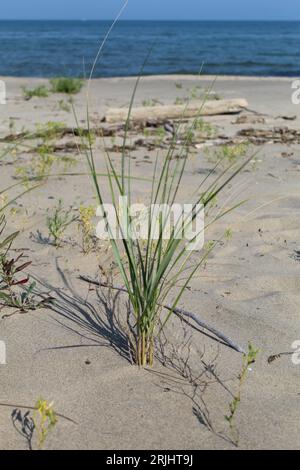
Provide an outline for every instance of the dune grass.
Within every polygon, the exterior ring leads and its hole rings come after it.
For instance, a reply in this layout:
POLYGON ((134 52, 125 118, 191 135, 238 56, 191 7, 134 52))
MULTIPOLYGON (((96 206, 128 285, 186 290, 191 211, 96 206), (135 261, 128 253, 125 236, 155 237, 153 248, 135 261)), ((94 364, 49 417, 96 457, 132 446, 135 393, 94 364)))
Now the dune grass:
MULTIPOLYGON (((172 228, 167 242, 164 238, 164 232, 170 216, 170 207, 178 201, 178 195, 182 185, 189 154, 190 135, 195 130, 201 111, 191 124, 179 151, 180 158, 174 159, 174 152, 179 153, 176 144, 182 123, 178 124, 172 141, 167 152, 162 158, 162 166, 159 171, 158 154, 154 167, 151 184, 151 193, 147 218, 148 235, 147 240, 139 240, 134 231, 134 219, 130 211, 130 206, 133 201, 132 178, 130 159, 126 152, 126 144, 130 123, 130 117, 138 84, 141 78, 138 78, 132 95, 125 130, 121 160, 121 174, 118 174, 117 167, 106 150, 108 181, 111 199, 119 227, 121 223, 118 202, 119 197, 127 197, 128 207, 122 215, 122 224, 131 228, 128 233, 122 233, 122 239, 118 241, 113 238, 113 230, 106 212, 102 210, 113 254, 128 295, 134 322, 128 334, 136 364, 142 367, 153 366, 155 351, 155 340, 170 318, 189 283, 215 246, 215 241, 208 245, 198 254, 196 262, 192 251, 188 251, 187 243, 180 235, 181 229, 188 230, 188 226, 199 214, 199 207, 210 208, 219 194, 247 164, 253 157, 247 158, 240 162, 232 162, 215 177, 219 161, 204 179, 194 193, 191 210, 184 221, 184 227, 176 225, 172 228), (169 208, 156 220, 151 208, 151 204, 159 204, 169 208), (165 311, 162 306, 167 301, 171 301, 169 310, 165 311), (154 236, 159 225, 159 236, 154 236)), ((105 202, 103 194, 103 182, 97 175, 96 165, 92 137, 85 155, 100 208, 105 202)), ((206 224, 206 228, 234 208, 220 210, 216 216, 206 224)), ((200 234, 199 232, 189 243, 194 243, 200 234)))

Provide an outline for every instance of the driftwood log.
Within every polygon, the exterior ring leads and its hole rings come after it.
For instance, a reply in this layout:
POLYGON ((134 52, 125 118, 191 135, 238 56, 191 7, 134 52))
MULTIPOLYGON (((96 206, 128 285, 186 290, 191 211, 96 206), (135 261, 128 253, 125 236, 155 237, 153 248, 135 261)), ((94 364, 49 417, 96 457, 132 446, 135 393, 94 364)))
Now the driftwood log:
MULTIPOLYGON (((162 307, 174 313, 180 318, 186 321, 186 319, 193 320, 197 325, 211 333, 231 348, 239 353, 246 354, 246 351, 240 346, 233 341, 224 334, 213 327, 209 325, 198 317, 198 316, 191 312, 178 308, 173 309, 170 305, 162 305, 162 307)), ((80 274, 79 279, 90 284, 96 285, 100 287, 103 287, 122 292, 127 293, 127 290, 122 287, 109 285, 105 283, 102 283, 87 276, 81 275, 80 274)))
MULTIPOLYGON (((226 100, 206 101, 205 103, 202 101, 193 101, 186 105, 169 105, 145 107, 137 107, 132 109, 131 114, 131 121, 145 121, 151 119, 158 119, 163 120, 170 119, 193 118, 199 116, 209 116, 227 114, 236 114, 248 107, 248 102, 244 99, 230 99, 226 100)), ((104 122, 111 123, 117 123, 126 121, 128 114, 128 109, 124 108, 109 108, 103 120, 104 122)))

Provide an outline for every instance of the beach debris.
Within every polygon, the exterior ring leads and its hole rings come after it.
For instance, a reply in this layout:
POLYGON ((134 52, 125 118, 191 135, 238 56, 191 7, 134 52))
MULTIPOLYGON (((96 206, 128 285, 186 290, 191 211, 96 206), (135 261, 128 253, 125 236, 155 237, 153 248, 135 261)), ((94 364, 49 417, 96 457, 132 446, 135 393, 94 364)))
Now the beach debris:
POLYGON ((294 154, 294 152, 282 152, 281 155, 283 158, 288 158, 293 156, 294 154))
POLYGON ((278 116, 274 119, 280 119, 289 121, 293 121, 297 119, 297 115, 289 116, 285 115, 282 115, 278 116))
POLYGON ((232 124, 247 124, 245 123, 252 124, 265 124, 266 122, 265 118, 261 116, 252 115, 242 114, 242 115, 237 117, 233 122, 232 120, 232 124))
POLYGON ((248 141, 254 144, 259 145, 267 143, 281 143, 285 144, 294 143, 300 143, 300 129, 292 129, 288 127, 275 127, 272 129, 261 129, 249 128, 240 130, 237 134, 237 136, 246 137, 248 141))
MULTIPOLYGON (((190 326, 191 326, 199 332, 203 333, 202 331, 190 324, 189 320, 193 320, 197 325, 213 334, 219 339, 226 345, 237 352, 244 354, 246 354, 245 350, 240 346, 236 343, 230 339, 224 334, 213 327, 209 325, 193 313, 182 309, 178 308, 173 309, 171 305, 163 305, 157 304, 162 307, 172 312, 180 318, 188 322, 190 326)), ((90 284, 96 285, 100 287, 104 287, 121 292, 127 293, 127 290, 122 287, 111 285, 92 279, 88 276, 80 275, 79 279, 90 284)))
MULTIPOLYGON (((51 137, 62 138, 68 136, 82 137, 86 137, 91 134, 92 134, 98 137, 112 137, 116 135, 125 128, 122 124, 118 126, 101 126, 90 129, 78 127, 65 127, 59 126, 55 129, 51 129, 51 137)), ((4 137, 0 138, 0 142, 5 143, 15 142, 25 140, 33 140, 43 138, 45 137, 45 133, 46 131, 42 129, 37 131, 26 131, 18 133, 10 134, 4 137)))
POLYGON ((300 250, 294 250, 293 258, 297 261, 300 261, 300 250))
POLYGON ((294 352, 284 352, 280 353, 269 356, 267 360, 268 364, 270 364, 284 356, 289 356, 294 354, 294 352))
MULTIPOLYGON (((228 114, 235 114, 239 113, 248 106, 248 102, 244 99, 233 99, 229 100, 203 101, 193 101, 187 104, 144 107, 136 107, 131 110, 131 121, 145 121, 151 119, 158 119, 162 120, 173 119, 190 118, 202 116, 210 116, 228 114)), ((117 123, 126 121, 128 116, 128 108, 109 108, 102 122, 113 123, 117 123)))

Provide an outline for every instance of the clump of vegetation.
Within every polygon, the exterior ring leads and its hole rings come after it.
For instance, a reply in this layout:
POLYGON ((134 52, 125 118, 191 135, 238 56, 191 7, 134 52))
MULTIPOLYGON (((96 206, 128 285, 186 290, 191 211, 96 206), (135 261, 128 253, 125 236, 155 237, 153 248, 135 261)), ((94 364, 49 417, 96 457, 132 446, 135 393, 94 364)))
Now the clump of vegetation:
POLYGON ((53 241, 54 246, 60 247, 62 242, 62 237, 67 228, 74 222, 77 220, 77 216, 73 214, 73 209, 71 208, 64 209, 62 199, 59 199, 58 205, 55 207, 53 212, 51 213, 48 212, 47 220, 47 224, 49 236, 53 241))
POLYGON ((174 102, 175 105, 182 105, 186 103, 187 103, 188 100, 185 98, 176 97, 175 101, 174 102))
POLYGON ((156 99, 145 99, 147 100, 143 100, 142 105, 145 107, 153 107, 158 105, 162 103, 158 102, 160 101, 156 99))
POLYGON ((36 127, 36 132, 34 136, 35 138, 39 138, 46 141, 47 140, 55 138, 60 135, 60 134, 64 128, 65 129, 66 125, 64 122, 54 121, 49 121, 45 124, 37 124, 36 127))
POLYGON ((213 149, 209 148, 205 149, 205 153, 207 157, 210 162, 215 164, 220 162, 224 166, 234 163, 238 160, 242 159, 247 153, 249 149, 249 142, 244 142, 239 144, 233 145, 221 145, 213 149))
POLYGON ((200 133, 210 138, 214 136, 215 134, 215 127, 211 124, 205 121, 201 118, 198 118, 196 122, 195 123, 195 131, 200 133))
MULTIPOLYGON (((216 177, 211 173, 211 180, 207 176, 195 191, 189 213, 185 215, 184 220, 171 229, 166 244, 164 235, 170 216, 171 207, 178 201, 177 196, 182 185, 189 154, 189 141, 186 137, 180 147, 178 158, 174 158, 178 152, 176 145, 181 135, 182 122, 177 124, 170 144, 162 161, 162 167, 158 166, 158 156, 155 164, 150 189, 149 211, 146 242, 143 246, 135 231, 135 219, 128 207, 123 210, 121 224, 120 222, 118 202, 120 196, 127 198, 129 207, 133 198, 131 166, 126 149, 127 136, 130 125, 130 110, 124 132, 124 150, 121 157, 121 168, 120 172, 107 153, 107 159, 109 186, 112 202, 117 219, 117 225, 129 227, 129 231, 118 240, 113 235, 114 230, 106 212, 102 209, 102 216, 109 236, 113 254, 128 295, 133 318, 129 325, 129 340, 135 361, 140 367, 153 366, 155 351, 155 340, 170 319, 189 283, 201 265, 203 265, 216 243, 208 250, 203 249, 197 259, 194 251, 191 247, 201 235, 203 228, 188 241, 181 235, 188 232, 200 211, 207 209, 211 203, 232 180, 248 163, 251 159, 246 159, 235 167, 231 167, 216 177), (158 225, 156 216, 151 209, 154 204, 166 208, 166 212, 160 214, 158 225), (171 301, 167 309, 162 308, 167 299, 171 301)), ((103 186, 97 174, 93 145, 89 145, 85 154, 98 199, 99 206, 103 208, 104 200, 103 186)), ((187 135, 195 131, 199 115, 188 128, 187 135)), ((227 209, 218 213, 209 224, 228 213, 227 209)), ((134 99, 133 95, 129 109, 131 110, 134 99)))
POLYGON ((84 83, 83 80, 77 78, 65 77, 58 77, 50 80, 51 87, 51 91, 54 93, 76 94, 80 92, 82 88, 84 83))
POLYGON ((193 86, 189 91, 189 94, 191 99, 199 99, 203 98, 204 93, 203 92, 200 85, 195 85, 197 86, 193 86))
POLYGON ((37 433, 38 441, 38 447, 41 451, 44 447, 47 437, 51 431, 53 431, 58 421, 56 412, 54 410, 53 406, 53 402, 49 403, 43 399, 39 399, 36 404, 32 419, 37 433))
POLYGON ((241 402, 241 394, 242 388, 246 379, 248 375, 250 365, 255 363, 257 356, 260 352, 259 349, 255 349, 251 343, 249 343, 248 348, 248 352, 243 356, 243 360, 242 369, 239 375, 238 390, 237 395, 235 395, 232 401, 229 406, 229 414, 224 417, 229 424, 230 428, 233 438, 233 442, 238 446, 239 439, 239 435, 235 425, 235 418, 236 414, 241 402))
POLYGON ((57 136, 61 134, 65 128, 65 124, 60 122, 49 122, 42 125, 38 123, 36 132, 34 134, 34 138, 41 140, 36 147, 32 148, 33 156, 24 166, 20 166, 16 168, 16 175, 24 180, 24 183, 27 184, 29 180, 33 178, 42 180, 51 174, 52 168, 54 164, 63 165, 65 170, 76 164, 74 157, 64 155, 60 156, 55 154, 55 148, 57 136))
POLYGON ((197 139, 210 139, 214 137, 216 132, 216 130, 214 126, 200 118, 198 118, 195 122, 193 129, 189 128, 183 133, 183 138, 190 144, 197 142, 197 139))
POLYGON ((65 112, 70 113, 71 111, 71 103, 69 102, 67 102, 63 100, 59 100, 58 105, 59 105, 59 109, 65 112))
POLYGON ((43 85, 42 85, 29 90, 26 86, 22 87, 23 95, 25 100, 29 100, 34 97, 44 98, 49 96, 49 91, 47 87, 43 85))
MULTIPOLYGON (((36 286, 36 282, 30 282, 30 277, 23 272, 33 263, 30 261, 23 261, 25 255, 21 254, 15 258, 11 258, 9 254, 12 244, 19 232, 14 232, 14 233, 0 241, 0 308, 8 307, 10 308, 14 308, 21 313, 24 313, 42 307, 47 300, 37 301, 33 291, 36 286)), ((6 225, 5 217, 3 214, 0 218, 0 237, 2 236, 6 225)), ((5 316, 12 316, 15 312, 11 314, 5 316)))

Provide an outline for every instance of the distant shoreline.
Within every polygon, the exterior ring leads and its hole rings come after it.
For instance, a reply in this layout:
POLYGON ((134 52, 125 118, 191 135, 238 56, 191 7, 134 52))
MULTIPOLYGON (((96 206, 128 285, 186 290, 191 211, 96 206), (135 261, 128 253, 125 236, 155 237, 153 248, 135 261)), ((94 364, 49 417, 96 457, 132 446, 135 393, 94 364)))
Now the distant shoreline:
MULTIPOLYGON (((141 77, 143 81, 166 80, 172 80, 211 81, 215 80, 220 81, 251 81, 266 82, 270 81, 285 82, 289 82, 300 77, 299 75, 295 76, 260 76, 228 75, 208 75, 186 74, 158 74, 156 75, 142 75, 141 77)), ((23 76, 0 75, 0 79, 5 80, 18 80, 22 81, 26 79, 40 81, 47 81, 54 77, 23 76)), ((131 76, 93 77, 91 81, 110 81, 135 80, 138 78, 135 74, 131 76)))

